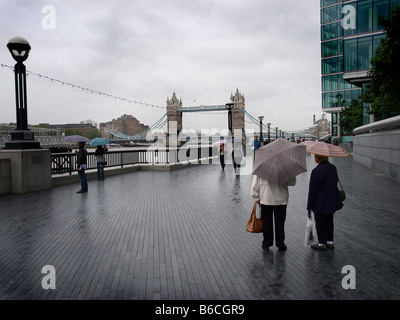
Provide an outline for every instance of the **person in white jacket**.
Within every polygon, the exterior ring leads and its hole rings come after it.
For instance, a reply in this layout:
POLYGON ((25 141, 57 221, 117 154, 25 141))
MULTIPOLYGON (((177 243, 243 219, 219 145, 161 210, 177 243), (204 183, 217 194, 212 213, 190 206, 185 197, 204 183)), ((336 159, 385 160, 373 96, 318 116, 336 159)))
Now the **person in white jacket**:
POLYGON ((270 182, 265 178, 254 175, 252 183, 251 192, 252 197, 261 205, 261 213, 263 220, 263 237, 262 248, 268 252, 269 247, 273 245, 274 235, 274 223, 275 225, 275 243, 279 251, 284 251, 288 248, 285 244, 285 228, 286 213, 289 196, 288 186, 294 186, 296 183, 296 178, 294 177, 282 185, 276 185, 270 182))

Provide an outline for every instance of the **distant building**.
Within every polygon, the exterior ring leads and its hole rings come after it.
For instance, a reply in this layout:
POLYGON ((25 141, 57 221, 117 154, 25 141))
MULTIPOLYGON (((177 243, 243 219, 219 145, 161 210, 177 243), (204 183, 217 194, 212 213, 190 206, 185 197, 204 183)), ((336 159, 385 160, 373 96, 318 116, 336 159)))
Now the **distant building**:
POLYGON ((91 124, 79 123, 81 124, 56 124, 40 123, 39 126, 48 127, 46 128, 53 129, 70 129, 79 131, 83 136, 87 131, 95 129, 97 129, 96 126, 95 126, 91 124))
POLYGON ((88 119, 89 120, 81 121, 80 124, 89 124, 96 127, 97 128, 98 126, 96 122, 92 120, 88 119))
POLYGON ((131 136, 138 134, 148 129, 150 127, 139 122, 136 118, 131 115, 124 115, 118 118, 108 122, 104 123, 100 123, 99 128, 100 133, 101 132, 102 136, 108 139, 114 138, 110 135, 109 131, 117 131, 124 134, 131 136))
POLYGON ((330 130, 331 124, 329 120, 327 118, 325 114, 322 114, 322 115, 321 119, 317 120, 316 119, 315 114, 313 117, 313 123, 314 125, 318 125, 315 130, 314 135, 315 135, 319 138, 322 138, 327 136, 331 134, 330 130))

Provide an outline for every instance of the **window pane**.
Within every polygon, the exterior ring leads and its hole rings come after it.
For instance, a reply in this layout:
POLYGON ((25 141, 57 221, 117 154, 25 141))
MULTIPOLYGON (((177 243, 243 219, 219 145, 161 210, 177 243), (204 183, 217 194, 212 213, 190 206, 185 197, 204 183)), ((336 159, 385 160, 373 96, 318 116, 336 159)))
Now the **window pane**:
POLYGON ((358 3, 357 18, 357 25, 358 33, 360 33, 372 31, 372 0, 365 0, 363 1, 359 1, 358 3))
POLYGON ((349 40, 345 40, 344 43, 344 71, 353 71, 357 70, 357 39, 351 39, 349 40))
POLYGON ((335 40, 331 41, 322 43, 322 55, 323 59, 325 57, 341 55, 343 54, 342 47, 342 40, 335 40))
POLYGON ((338 120, 337 113, 332 113, 332 124, 337 124, 338 123, 337 118, 338 120))
POLYGON ((378 35, 374 35, 373 38, 373 55, 375 54, 376 50, 380 45, 381 38, 382 39, 386 37, 386 34, 380 34, 378 35))
POLYGON ((324 59, 322 61, 322 74, 326 74, 333 73, 342 72, 343 70, 343 61, 342 57, 334 57, 336 58, 332 58, 324 59))
POLYGON ((337 38, 342 36, 342 31, 341 22, 337 22, 330 24, 321 26, 321 39, 322 41, 332 39, 337 38))
POLYGON ((373 15, 374 13, 373 22, 373 30, 377 30, 384 29, 378 23, 378 18, 380 15, 384 17, 382 18, 387 18, 389 15, 389 0, 374 0, 374 6, 373 15))
POLYGON ((372 58, 372 52, 373 54, 372 45, 372 38, 373 37, 369 36, 367 37, 363 37, 358 39, 358 70, 363 70, 372 68, 371 67, 370 61, 372 58))
POLYGON ((335 21, 341 20, 341 5, 339 5, 335 6, 327 7, 321 10, 321 24, 323 24, 335 21))
POLYGON ((390 11, 392 11, 397 4, 400 4, 400 0, 390 0, 390 11))

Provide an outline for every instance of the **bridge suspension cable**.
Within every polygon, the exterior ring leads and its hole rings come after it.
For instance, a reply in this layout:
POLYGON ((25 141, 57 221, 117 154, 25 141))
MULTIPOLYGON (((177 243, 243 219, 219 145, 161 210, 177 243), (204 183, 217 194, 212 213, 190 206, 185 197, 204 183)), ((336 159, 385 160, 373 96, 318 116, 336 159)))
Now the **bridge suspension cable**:
MULTIPOLYGON (((135 100, 122 97, 103 92, 88 88, 65 81, 60 80, 44 75, 27 70, 26 71, 27 76, 31 75, 36 76, 41 79, 42 78, 50 81, 56 83, 63 85, 68 86, 75 89, 79 89, 86 93, 95 94, 109 98, 111 98, 125 102, 137 104, 154 108, 163 109, 165 109, 165 107, 160 106, 135 100)), ((14 71, 14 67, 4 64, 0 64, 1 68, 7 68, 14 71)))

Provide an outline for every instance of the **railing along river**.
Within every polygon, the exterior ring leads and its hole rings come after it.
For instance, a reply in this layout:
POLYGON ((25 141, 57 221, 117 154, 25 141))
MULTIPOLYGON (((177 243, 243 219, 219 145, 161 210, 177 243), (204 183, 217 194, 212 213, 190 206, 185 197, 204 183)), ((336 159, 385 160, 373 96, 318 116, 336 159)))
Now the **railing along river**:
MULTIPOLYGON (((105 167, 120 167, 122 168, 127 165, 144 164, 150 165, 165 164, 187 163, 188 161, 192 163, 202 163, 217 156, 217 147, 209 145, 210 146, 193 146, 177 148, 148 148, 128 150, 111 150, 105 153, 105 159, 106 163, 105 167)), ((74 152, 70 152, 66 153, 55 153, 51 154, 51 166, 52 174, 60 174, 69 173, 70 175, 75 171, 77 171, 77 154, 74 152)), ((87 166, 87 170, 97 169, 97 164, 94 150, 93 152, 88 149, 87 166)))

